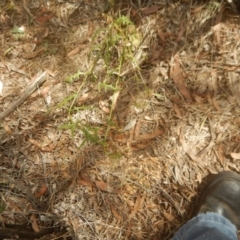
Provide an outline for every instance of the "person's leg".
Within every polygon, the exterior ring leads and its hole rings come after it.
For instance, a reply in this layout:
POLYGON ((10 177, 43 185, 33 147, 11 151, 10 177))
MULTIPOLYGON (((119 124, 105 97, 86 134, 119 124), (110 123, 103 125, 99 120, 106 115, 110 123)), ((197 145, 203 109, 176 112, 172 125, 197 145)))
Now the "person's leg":
POLYGON ((202 213, 192 219, 182 226, 177 232, 174 236, 172 240, 237 240, 236 229, 235 225, 233 225, 230 221, 219 214, 213 213, 205 213, 207 214, 202 213))
POLYGON ((237 236, 236 233, 237 229, 240 229, 240 175, 236 173, 232 172, 223 172, 213 176, 206 186, 201 196, 200 202, 197 213, 198 215, 189 221, 180 228, 173 238, 173 240, 237 240, 237 236))

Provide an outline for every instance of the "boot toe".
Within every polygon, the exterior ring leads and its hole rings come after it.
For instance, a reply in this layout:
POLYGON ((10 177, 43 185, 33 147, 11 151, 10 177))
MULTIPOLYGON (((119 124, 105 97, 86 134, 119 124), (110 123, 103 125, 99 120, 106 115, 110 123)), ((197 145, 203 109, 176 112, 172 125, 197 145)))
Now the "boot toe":
POLYGON ((232 172, 222 172, 215 175, 208 184, 205 189, 200 200, 199 213, 214 212, 222 215, 227 218, 240 230, 240 175, 236 173, 232 172))

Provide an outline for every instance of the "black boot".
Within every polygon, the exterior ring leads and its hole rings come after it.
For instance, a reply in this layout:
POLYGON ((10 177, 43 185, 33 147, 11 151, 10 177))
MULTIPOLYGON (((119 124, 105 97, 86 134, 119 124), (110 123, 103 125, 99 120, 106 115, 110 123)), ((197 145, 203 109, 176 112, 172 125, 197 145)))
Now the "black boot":
POLYGON ((225 171, 217 174, 213 176, 206 186, 202 194, 198 211, 198 213, 214 212, 220 214, 231 221, 239 230, 240 228, 240 174, 233 172, 229 172, 225 171))
POLYGON ((238 0, 227 0, 227 1, 231 6, 232 10, 236 13, 240 13, 240 1, 238 0))

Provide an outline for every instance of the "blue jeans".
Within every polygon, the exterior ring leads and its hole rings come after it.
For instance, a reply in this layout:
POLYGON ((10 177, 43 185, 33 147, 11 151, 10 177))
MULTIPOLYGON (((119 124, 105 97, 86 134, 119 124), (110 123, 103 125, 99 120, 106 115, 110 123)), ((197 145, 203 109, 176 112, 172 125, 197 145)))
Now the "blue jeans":
POLYGON ((204 214, 200 214, 189 221, 181 227, 180 228, 174 236, 172 240, 237 240, 236 227, 227 219, 221 215, 216 213, 209 213, 211 212, 204 214))

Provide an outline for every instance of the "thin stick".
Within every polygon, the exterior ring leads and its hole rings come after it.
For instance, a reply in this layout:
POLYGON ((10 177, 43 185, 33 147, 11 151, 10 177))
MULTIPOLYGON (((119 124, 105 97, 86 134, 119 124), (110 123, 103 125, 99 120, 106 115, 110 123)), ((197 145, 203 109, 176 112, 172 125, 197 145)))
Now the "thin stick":
POLYGON ((18 100, 14 103, 7 109, 2 113, 0 115, 0 120, 2 120, 19 107, 29 98, 31 94, 35 92, 46 80, 46 72, 42 72, 44 73, 38 74, 39 75, 27 88, 22 94, 18 100))

